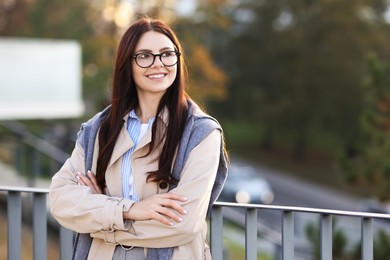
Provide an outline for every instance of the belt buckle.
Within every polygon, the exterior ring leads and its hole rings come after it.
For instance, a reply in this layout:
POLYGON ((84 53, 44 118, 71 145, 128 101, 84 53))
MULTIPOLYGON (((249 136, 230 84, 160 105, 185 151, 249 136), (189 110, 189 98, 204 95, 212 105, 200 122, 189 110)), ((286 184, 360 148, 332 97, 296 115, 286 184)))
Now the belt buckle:
POLYGON ((120 243, 121 248, 126 251, 129 251, 133 249, 135 247, 133 246, 129 246, 131 247, 124 246, 121 244, 120 243))

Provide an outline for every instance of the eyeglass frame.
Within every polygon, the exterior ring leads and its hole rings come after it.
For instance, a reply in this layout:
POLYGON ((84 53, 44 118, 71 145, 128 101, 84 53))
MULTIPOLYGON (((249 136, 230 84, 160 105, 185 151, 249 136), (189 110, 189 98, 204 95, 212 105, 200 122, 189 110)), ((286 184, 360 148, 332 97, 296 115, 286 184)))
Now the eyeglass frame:
POLYGON ((136 54, 131 57, 134 58, 136 64, 141 68, 148 68, 152 67, 155 62, 157 56, 158 57, 159 57, 161 63, 166 67, 171 67, 177 64, 181 55, 181 53, 177 51, 169 50, 170 51, 165 51, 159 54, 155 54, 148 52, 141 52, 136 54), (143 54, 149 54, 153 56, 153 60, 151 64, 150 65, 146 67, 142 66, 139 65, 137 61, 137 57, 143 54), (162 55, 164 55, 166 53, 171 53, 171 52, 175 53, 177 57, 177 61, 174 64, 170 65, 166 65, 162 60, 162 55))

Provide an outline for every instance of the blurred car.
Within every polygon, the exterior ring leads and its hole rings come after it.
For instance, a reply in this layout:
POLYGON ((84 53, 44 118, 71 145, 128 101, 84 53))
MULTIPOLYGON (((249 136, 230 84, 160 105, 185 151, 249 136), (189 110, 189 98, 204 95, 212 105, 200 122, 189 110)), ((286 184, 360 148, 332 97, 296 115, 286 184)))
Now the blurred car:
MULTIPOLYGON (((363 200, 362 201, 360 211, 372 213, 389 214, 390 214, 390 204, 387 202, 380 202, 379 200, 375 199, 365 199, 363 200)), ((377 218, 376 220, 388 223, 390 222, 390 219, 381 218, 377 218)))
POLYGON ((274 194, 268 181, 258 172, 252 167, 245 165, 232 163, 229 168, 228 178, 227 179, 224 187, 219 198, 219 201, 232 202, 242 203, 263 204, 269 204, 273 202, 274 198, 274 194))
POLYGON ((375 199, 366 199, 362 201, 361 211, 373 213, 389 214, 390 212, 390 205, 386 203, 382 203, 375 199))
POLYGON ((386 214, 390 214, 390 204, 387 202, 380 202, 379 200, 375 199, 363 199, 361 205, 362 206, 361 210, 366 212, 375 213, 386 214))

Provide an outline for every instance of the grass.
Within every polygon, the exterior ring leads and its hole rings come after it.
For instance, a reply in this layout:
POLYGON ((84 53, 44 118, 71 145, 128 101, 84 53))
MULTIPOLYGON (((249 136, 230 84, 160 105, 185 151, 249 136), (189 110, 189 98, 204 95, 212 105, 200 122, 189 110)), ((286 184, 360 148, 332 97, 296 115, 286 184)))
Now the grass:
MULTIPOLYGON (((224 221, 224 235, 223 239, 224 251, 224 260, 235 260, 246 259, 245 254, 245 233, 244 229, 228 221, 224 221)), ((269 260, 274 259, 265 252, 258 250, 257 260, 269 260)))
MULTIPOLYGON (((223 258, 226 260, 228 259, 232 260, 236 260, 245 259, 245 248, 232 241, 225 237, 224 240, 224 247, 228 249, 228 253, 227 258, 223 258)), ((263 253, 261 253, 257 255, 257 260, 270 260, 273 259, 269 256, 263 253)))

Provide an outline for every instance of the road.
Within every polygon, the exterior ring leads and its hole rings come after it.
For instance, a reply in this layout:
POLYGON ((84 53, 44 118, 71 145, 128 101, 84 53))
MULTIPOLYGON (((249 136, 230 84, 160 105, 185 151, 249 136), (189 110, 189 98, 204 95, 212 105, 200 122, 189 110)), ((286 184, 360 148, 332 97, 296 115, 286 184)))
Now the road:
MULTIPOLYGON (((272 205, 318 208, 352 211, 361 211, 361 200, 343 192, 334 190, 329 188, 300 179, 290 174, 260 165, 250 165, 254 167, 268 180, 275 194, 275 198, 272 205)), ((360 218, 344 217, 334 217, 336 225, 335 228, 344 232, 348 238, 348 248, 352 250, 360 240, 361 232, 361 222, 360 218)), ((294 214, 295 224, 294 228, 296 237, 306 241, 305 231, 309 223, 319 225, 319 216, 315 214, 301 213, 294 214)), ((276 232, 281 232, 281 212, 269 210, 258 210, 259 223, 276 232)), ((375 226, 381 229, 389 229, 390 225, 382 222, 375 221, 375 226)), ((238 162, 246 164, 251 164, 233 157, 233 162, 238 162)))
MULTIPOLYGON (((271 185, 275 193, 275 198, 272 204, 290 206, 307 207, 322 208, 353 211, 359 211, 361 206, 360 204, 360 200, 342 192, 330 189, 330 188, 309 182, 282 171, 274 169, 258 164, 251 164, 252 168, 253 167, 267 179, 271 185)), ((245 164, 250 164, 248 161, 244 161, 243 159, 233 158, 232 162, 239 162, 245 164)))

